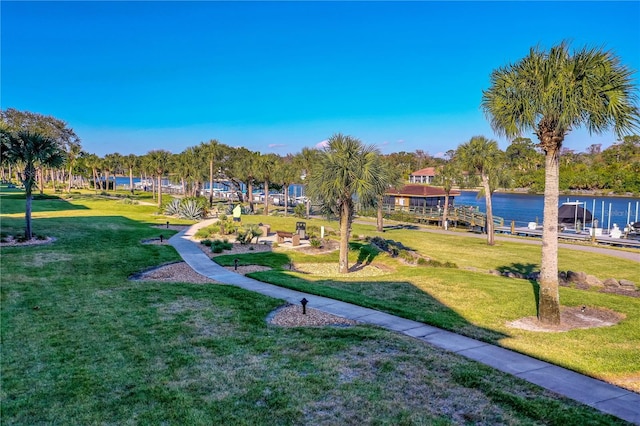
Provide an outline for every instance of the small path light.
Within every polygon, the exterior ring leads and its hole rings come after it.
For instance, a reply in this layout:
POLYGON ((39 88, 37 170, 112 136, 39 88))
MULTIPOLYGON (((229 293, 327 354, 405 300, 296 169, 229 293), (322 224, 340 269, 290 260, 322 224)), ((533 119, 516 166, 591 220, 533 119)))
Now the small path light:
POLYGON ((161 233, 160 235, 160 241, 162 244, 164 237, 161 233))
POLYGON ((303 314, 307 315, 306 314, 306 306, 308 302, 309 301, 305 298, 304 298, 299 302, 301 302, 303 310, 303 314))
POLYGON ((234 270, 236 270, 237 272, 238 266, 239 259, 237 258, 235 259, 234 260, 234 270))
POLYGON ((169 221, 167 221, 166 224, 166 228, 169 229, 169 221))

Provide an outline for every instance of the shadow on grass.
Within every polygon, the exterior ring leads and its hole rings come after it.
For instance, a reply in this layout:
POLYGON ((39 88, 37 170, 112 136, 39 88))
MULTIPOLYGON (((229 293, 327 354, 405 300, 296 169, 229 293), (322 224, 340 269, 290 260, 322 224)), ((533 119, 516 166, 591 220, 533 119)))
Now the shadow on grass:
MULTIPOLYGON (((37 194, 33 194, 32 207, 32 213, 51 211, 86 210, 90 209, 82 205, 74 204, 58 196, 46 194, 42 195, 37 194)), ((24 191, 14 192, 8 192, 4 189, 0 191, 0 196, 2 200, 2 214, 8 214, 25 213, 26 197, 24 191)))
POLYGON ((536 264, 528 263, 524 264, 520 263, 513 263, 509 265, 498 267, 497 270, 503 274, 511 274, 515 278, 519 278, 527 280, 531 285, 535 302, 536 310, 536 315, 538 315, 539 301, 539 284, 536 279, 532 278, 533 275, 539 273, 539 266, 536 264))
MULTIPOLYGON (((490 343, 497 343, 502 339, 508 336, 500 332, 474 325, 449 307, 408 281, 377 281, 347 282, 336 279, 311 281, 299 276, 292 276, 285 270, 272 270, 247 274, 252 278, 275 285, 316 295, 330 298, 391 314, 396 316, 434 326, 490 343)), ((313 299, 310 298, 310 306, 313 306, 313 299)))

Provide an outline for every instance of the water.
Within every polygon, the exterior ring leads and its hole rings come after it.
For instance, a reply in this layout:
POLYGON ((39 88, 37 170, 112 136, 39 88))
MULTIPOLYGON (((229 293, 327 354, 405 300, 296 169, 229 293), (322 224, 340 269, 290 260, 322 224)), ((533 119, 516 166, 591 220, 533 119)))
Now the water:
MULTIPOLYGON (((599 222, 599 227, 608 228, 613 227, 614 223, 623 229, 629 222, 633 223, 640 220, 640 215, 638 211, 640 204, 640 198, 624 197, 618 197, 560 196, 558 204, 577 201, 586 203, 586 207, 599 222)), ((501 193, 494 193, 492 197, 492 203, 494 215, 505 219, 505 225, 509 225, 512 219, 516 222, 516 226, 525 226, 529 222, 537 222, 542 224, 544 199, 542 195, 501 193)), ((484 196, 477 198, 477 192, 471 191, 462 191, 460 196, 455 197, 456 206, 465 205, 474 206, 482 212, 486 212, 484 196)))

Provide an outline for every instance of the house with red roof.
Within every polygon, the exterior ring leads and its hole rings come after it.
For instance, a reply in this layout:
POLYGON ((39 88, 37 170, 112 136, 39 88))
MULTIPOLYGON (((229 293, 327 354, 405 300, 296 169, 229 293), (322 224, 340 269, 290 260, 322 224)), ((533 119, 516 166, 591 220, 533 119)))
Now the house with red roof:
POLYGON ((437 173, 436 168, 434 167, 427 167, 414 172, 409 175, 409 183, 432 184, 437 173))

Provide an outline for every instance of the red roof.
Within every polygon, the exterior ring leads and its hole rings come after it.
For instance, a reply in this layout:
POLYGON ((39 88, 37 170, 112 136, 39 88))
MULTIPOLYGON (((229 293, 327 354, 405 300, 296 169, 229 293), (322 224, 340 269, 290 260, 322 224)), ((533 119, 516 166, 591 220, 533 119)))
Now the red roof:
MULTIPOLYGON (((422 184, 408 184, 398 189, 393 189, 388 192, 387 191, 387 195, 400 195, 412 197, 443 197, 446 195, 444 189, 440 187, 436 187, 422 184)), ((460 196, 460 191, 456 190, 452 190, 449 195, 452 196, 460 196)))
POLYGON ((436 176, 437 172, 435 167, 428 167, 411 173, 412 176, 436 176))

